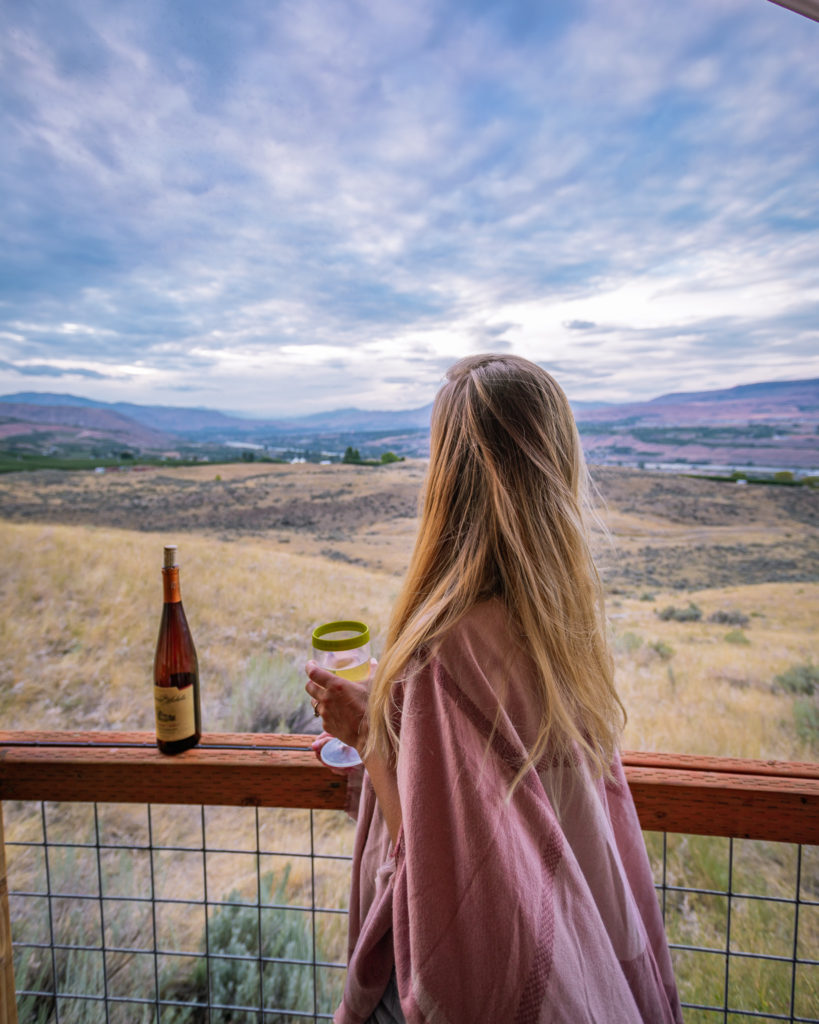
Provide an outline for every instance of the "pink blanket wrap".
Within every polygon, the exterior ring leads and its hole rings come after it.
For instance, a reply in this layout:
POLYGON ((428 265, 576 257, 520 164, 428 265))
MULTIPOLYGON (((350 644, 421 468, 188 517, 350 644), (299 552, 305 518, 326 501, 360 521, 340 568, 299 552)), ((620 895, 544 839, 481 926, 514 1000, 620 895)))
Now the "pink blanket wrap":
POLYGON ((613 763, 611 781, 599 780, 580 765, 568 770, 543 762, 530 771, 509 798, 509 785, 533 738, 537 717, 532 701, 532 662, 512 640, 509 622, 497 601, 475 607, 406 678, 402 685, 398 778, 403 824, 394 850, 366 774, 362 785, 354 852, 349 929, 349 964, 344 998, 334 1018, 336 1024, 361 1024, 371 1015, 395 969, 401 1004, 408 1024, 681 1024, 682 1018, 668 948, 641 830, 619 758, 613 763))

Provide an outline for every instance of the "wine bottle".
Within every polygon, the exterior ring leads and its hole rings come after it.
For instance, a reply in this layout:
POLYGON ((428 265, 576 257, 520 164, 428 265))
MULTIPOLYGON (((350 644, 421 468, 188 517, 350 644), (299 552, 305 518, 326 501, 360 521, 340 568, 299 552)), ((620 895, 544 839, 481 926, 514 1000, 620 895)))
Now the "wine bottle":
POLYGON ((165 545, 164 550, 163 584, 164 602, 154 662, 154 693, 157 745, 163 754, 175 754, 197 745, 201 736, 201 721, 198 664, 196 652, 181 600, 178 565, 176 559, 177 545, 165 545))

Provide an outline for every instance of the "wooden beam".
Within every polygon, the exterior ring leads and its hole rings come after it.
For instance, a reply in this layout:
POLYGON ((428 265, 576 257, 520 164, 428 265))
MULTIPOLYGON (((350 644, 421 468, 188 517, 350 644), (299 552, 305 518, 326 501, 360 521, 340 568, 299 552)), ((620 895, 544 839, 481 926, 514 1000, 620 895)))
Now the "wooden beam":
POLYGON ((642 826, 644 830, 757 839, 815 845, 819 845, 819 779, 661 768, 626 766, 625 772, 642 826))
POLYGON ((819 779, 819 762, 799 762, 772 760, 759 760, 671 753, 632 751, 622 751, 623 767, 648 768, 661 768, 717 772, 733 774, 790 778, 819 779))
MULTIPOLYGON (((300 807, 328 809, 344 808, 347 782, 322 765, 310 749, 312 735, 206 734, 198 747, 170 758, 157 752, 153 733, 0 732, 0 799, 300 807)), ((819 764, 768 761, 643 752, 623 752, 624 767, 643 829, 761 839, 819 845, 819 764)))
POLYGON ((276 736, 251 748, 233 749, 207 743, 172 757, 160 754, 154 743, 150 746, 102 746, 77 742, 64 746, 51 742, 33 745, 13 743, 0 747, 0 799, 90 802, 301 807, 336 809, 345 807, 347 781, 323 766, 309 748, 309 738, 300 736, 283 745, 276 736))
MULTIPOLYGON (((68 747, 73 746, 122 748, 131 746, 156 750, 156 733, 149 731, 37 731, 33 730, 7 731, 0 730, 0 748, 22 746, 53 746, 68 747)), ((281 747, 307 750, 316 736, 306 734, 220 733, 205 733, 194 751, 209 750, 215 747, 238 747, 242 749, 268 749, 281 747)))

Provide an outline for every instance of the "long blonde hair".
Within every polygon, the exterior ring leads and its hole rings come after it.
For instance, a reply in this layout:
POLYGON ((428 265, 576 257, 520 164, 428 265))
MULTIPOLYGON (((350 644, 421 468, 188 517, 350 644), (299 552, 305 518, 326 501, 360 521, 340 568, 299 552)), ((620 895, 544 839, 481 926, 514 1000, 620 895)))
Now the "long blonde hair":
POLYGON ((394 757, 399 745, 392 698, 394 685, 421 650, 428 650, 478 602, 499 598, 534 663, 538 682, 539 728, 524 771, 546 754, 571 761, 579 746, 599 774, 606 775, 626 716, 613 684, 613 666, 607 643, 601 584, 589 548, 587 472, 572 412, 563 391, 543 368, 518 356, 486 354, 463 359, 451 367, 432 409, 430 462, 422 500, 420 527, 407 575, 391 617, 385 650, 373 681, 369 710, 369 748, 394 757))

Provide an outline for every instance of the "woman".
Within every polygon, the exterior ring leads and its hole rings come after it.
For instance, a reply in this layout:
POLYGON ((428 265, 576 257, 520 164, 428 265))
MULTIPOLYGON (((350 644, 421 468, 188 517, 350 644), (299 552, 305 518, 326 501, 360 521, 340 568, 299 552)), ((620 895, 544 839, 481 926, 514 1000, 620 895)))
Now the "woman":
POLYGON ((336 1024, 407 1021, 411 1024, 678 1024, 682 1017, 645 847, 617 751, 624 712, 614 686, 599 580, 591 557, 585 509, 587 478, 579 439, 567 399, 551 376, 532 362, 514 356, 485 355, 466 358, 452 367, 433 407, 430 460, 418 538, 370 691, 308 663, 307 689, 327 731, 359 749, 366 769, 358 812, 350 912, 350 959, 344 998, 335 1018, 336 1024))

